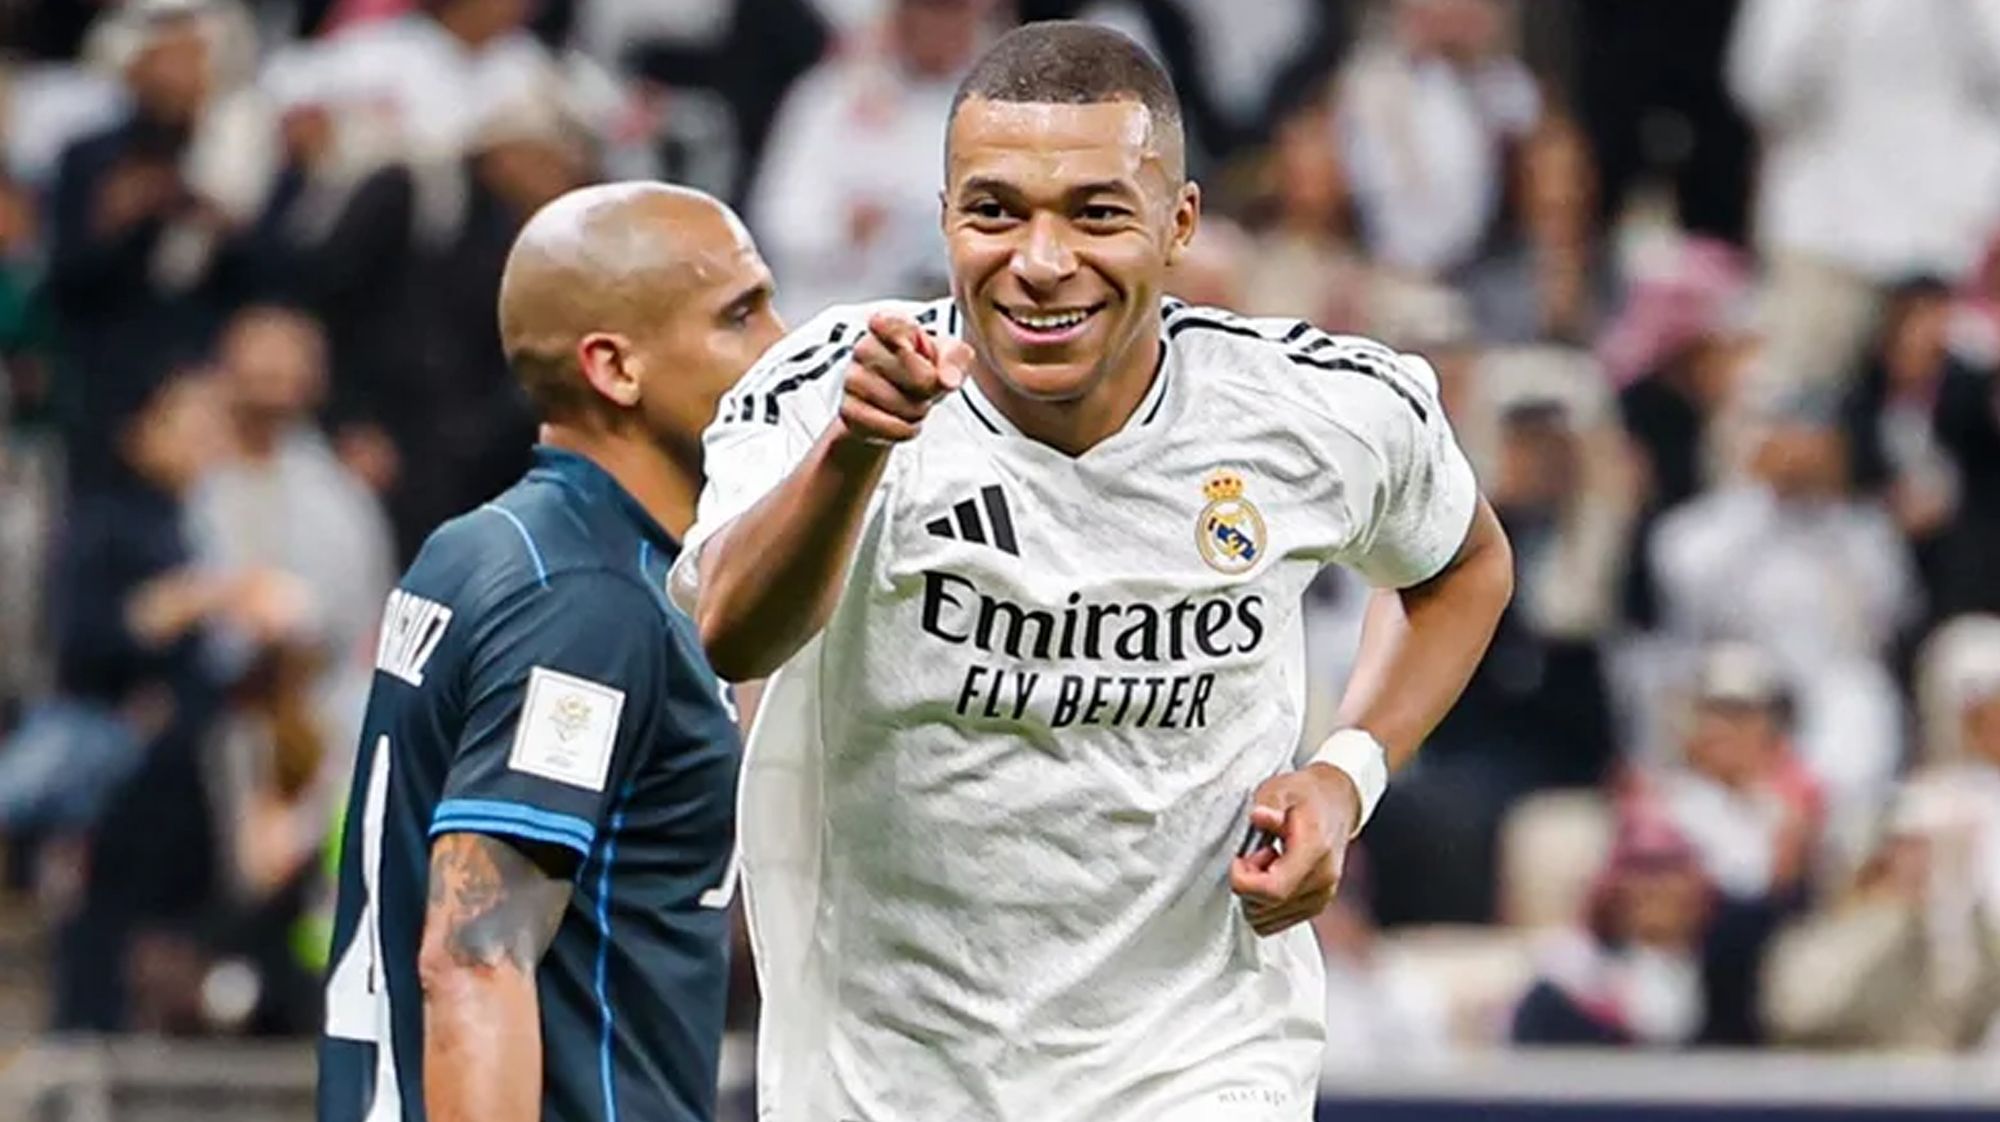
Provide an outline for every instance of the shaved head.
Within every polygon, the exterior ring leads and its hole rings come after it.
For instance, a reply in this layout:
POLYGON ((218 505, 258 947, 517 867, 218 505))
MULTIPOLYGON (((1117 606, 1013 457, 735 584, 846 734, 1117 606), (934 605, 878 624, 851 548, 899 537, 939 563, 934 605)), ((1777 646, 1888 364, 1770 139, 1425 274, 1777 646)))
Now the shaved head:
POLYGON ((587 369, 595 345, 642 351, 682 313, 704 309, 716 297, 725 313, 731 300, 768 301, 770 280, 745 227, 725 205, 701 191, 655 183, 635 182, 595 185, 572 191, 543 206, 524 226, 507 259, 500 287, 499 318, 503 349, 545 422, 576 422, 594 412, 637 403, 613 400, 587 369))

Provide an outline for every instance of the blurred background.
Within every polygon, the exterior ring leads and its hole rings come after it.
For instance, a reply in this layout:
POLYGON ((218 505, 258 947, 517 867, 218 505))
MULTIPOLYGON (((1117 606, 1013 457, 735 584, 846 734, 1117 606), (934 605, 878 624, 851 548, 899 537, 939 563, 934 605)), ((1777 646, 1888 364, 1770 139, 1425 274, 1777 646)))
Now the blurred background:
MULTIPOLYGON (((1467 697, 1382 804, 1336 907, 1317 924, 1329 968, 1326 1116, 1345 1118, 1510 1117, 1995 1117, 2000 1079, 2000 2, 1953 0, 0 0, 0 1098, 0 1117, 60 1122, 308 1117, 335 835, 382 599, 432 526, 498 491, 522 469, 534 427, 497 350, 494 299, 503 253, 526 215, 562 190, 601 178, 667 177, 737 203, 761 241, 795 322, 833 301, 944 291, 935 202, 952 86, 984 43, 1018 20, 1082 16, 1131 32, 1166 62, 1182 94, 1208 211, 1179 296, 1372 336, 1427 355, 1519 560, 1518 598, 1467 697)), ((1323 736, 1357 636, 1363 589, 1334 573, 1312 592, 1313 728, 1323 736)), ((740 953, 725 1097, 747 1119, 755 987, 740 953)))

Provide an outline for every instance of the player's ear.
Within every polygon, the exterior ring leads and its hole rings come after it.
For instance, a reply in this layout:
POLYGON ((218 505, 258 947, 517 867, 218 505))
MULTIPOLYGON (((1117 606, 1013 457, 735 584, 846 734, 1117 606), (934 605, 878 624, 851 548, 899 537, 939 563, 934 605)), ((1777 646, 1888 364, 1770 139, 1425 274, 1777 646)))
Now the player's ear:
POLYGON ((1201 193, 1197 184, 1191 180, 1182 183, 1174 198, 1169 230, 1170 239, 1167 251, 1167 262, 1169 266, 1177 265, 1185 255, 1191 245, 1199 226, 1201 193))
POLYGON ((577 345, 579 365, 586 380, 595 392, 622 409, 637 406, 641 396, 641 370, 629 340, 621 334, 594 332, 584 336, 577 345))

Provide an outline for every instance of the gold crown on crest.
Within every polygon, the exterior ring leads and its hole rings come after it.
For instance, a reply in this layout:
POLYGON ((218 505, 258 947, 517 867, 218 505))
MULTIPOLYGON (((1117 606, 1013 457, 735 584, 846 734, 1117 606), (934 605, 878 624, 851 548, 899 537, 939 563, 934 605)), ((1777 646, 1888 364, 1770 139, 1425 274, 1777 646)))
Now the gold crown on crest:
POLYGON ((1240 475, 1228 469, 1218 469, 1211 473, 1203 485, 1203 492, 1209 501, 1218 502, 1240 498, 1244 490, 1244 482, 1240 475))

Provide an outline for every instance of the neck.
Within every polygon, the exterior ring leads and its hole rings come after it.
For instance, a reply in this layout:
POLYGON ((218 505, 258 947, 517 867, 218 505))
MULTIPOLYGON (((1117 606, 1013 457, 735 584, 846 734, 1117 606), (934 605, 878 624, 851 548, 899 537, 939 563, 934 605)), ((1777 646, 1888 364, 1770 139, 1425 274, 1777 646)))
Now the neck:
POLYGON ((237 446, 244 456, 253 460, 266 460, 275 454, 285 424, 256 417, 239 416, 236 431, 237 446))
POLYGON ((545 423, 540 429, 540 443, 583 455, 605 471, 668 533, 681 540, 692 524, 699 492, 699 473, 681 457, 648 440, 566 424, 545 423))
POLYGON ((1079 398, 1055 401, 1035 399, 1019 394, 981 362, 972 371, 984 396, 1023 434, 1072 456, 1081 455, 1125 426, 1150 389, 1160 365, 1160 349, 1164 346, 1157 315, 1117 368, 1079 398))

